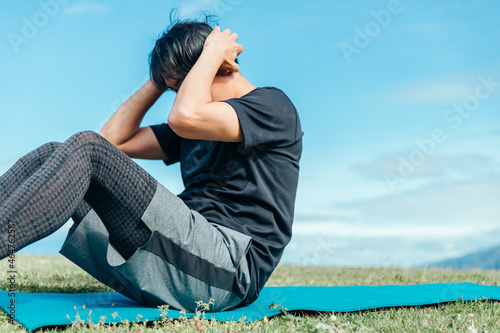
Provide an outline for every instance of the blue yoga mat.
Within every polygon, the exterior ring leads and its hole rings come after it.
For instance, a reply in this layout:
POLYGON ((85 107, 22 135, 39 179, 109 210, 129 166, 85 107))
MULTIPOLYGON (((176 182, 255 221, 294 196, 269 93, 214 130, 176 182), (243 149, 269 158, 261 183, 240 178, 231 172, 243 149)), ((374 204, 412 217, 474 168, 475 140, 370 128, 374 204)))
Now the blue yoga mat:
MULTIPOLYGON (((303 286, 291 287, 264 287, 257 301, 249 306, 229 311, 214 313, 205 313, 205 318, 223 321, 241 320, 250 321, 261 320, 265 316, 269 318, 282 312, 279 308, 271 309, 270 304, 274 302, 289 311, 299 310, 347 312, 386 307, 426 305, 461 300, 470 301, 484 299, 500 300, 500 287, 482 285, 464 282, 465 283, 449 283, 406 285, 318 287, 303 286)), ((105 316, 104 323, 120 322, 125 319, 130 321, 161 320, 161 311, 157 308, 147 308, 118 293, 97 293, 75 294, 47 293, 28 293, 16 292, 14 297, 9 296, 8 291, 0 291, 0 307, 8 314, 12 312, 12 304, 15 304, 14 312, 16 320, 29 330, 52 325, 71 325, 77 315, 86 322, 96 323, 105 316)), ((167 317, 172 318, 183 316, 180 311, 168 310, 167 317)), ((194 313, 185 313, 186 317, 191 318, 194 313)))

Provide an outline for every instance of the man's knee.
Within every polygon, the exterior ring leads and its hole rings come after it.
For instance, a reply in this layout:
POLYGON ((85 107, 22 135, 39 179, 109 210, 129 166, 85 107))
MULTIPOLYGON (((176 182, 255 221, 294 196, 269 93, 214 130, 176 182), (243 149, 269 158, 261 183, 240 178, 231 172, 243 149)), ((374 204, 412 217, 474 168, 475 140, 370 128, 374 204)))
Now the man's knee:
POLYGON ((62 145, 62 144, 63 143, 54 141, 55 142, 49 142, 44 144, 37 149, 39 159, 44 162, 56 149, 62 145))
POLYGON ((106 141, 102 136, 95 132, 90 130, 85 130, 76 133, 71 136, 67 141, 79 145, 84 145, 88 143, 102 143, 106 141))
POLYGON ((53 141, 54 142, 49 142, 41 146, 42 149, 43 147, 43 150, 49 151, 50 154, 54 151, 60 146, 63 144, 61 142, 53 141))

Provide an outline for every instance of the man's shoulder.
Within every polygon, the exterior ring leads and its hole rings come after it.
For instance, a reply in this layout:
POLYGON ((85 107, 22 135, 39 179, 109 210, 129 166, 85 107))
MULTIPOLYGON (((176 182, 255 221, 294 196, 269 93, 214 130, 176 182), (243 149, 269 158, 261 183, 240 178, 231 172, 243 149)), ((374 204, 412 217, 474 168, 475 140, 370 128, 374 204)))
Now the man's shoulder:
POLYGON ((247 96, 258 96, 262 98, 263 97, 278 98, 288 97, 283 90, 274 86, 261 86, 263 87, 258 87, 251 91, 247 94, 241 97, 243 98, 247 96))
POLYGON ((285 92, 279 88, 272 86, 261 86, 263 87, 258 87, 244 95, 238 98, 230 99, 233 101, 239 101, 243 103, 248 106, 252 106, 258 109, 267 108, 271 109, 275 109, 278 107, 282 108, 295 110, 295 106, 285 92))

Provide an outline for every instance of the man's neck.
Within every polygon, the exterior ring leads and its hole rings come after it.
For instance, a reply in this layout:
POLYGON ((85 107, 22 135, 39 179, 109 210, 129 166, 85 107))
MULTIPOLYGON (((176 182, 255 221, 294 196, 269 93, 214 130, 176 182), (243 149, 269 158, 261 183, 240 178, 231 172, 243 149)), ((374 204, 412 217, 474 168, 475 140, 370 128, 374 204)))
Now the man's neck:
POLYGON ((237 98, 241 97, 245 95, 256 88, 256 87, 249 82, 245 77, 239 73, 232 74, 236 76, 235 80, 237 81, 235 84, 236 88, 236 92, 235 97, 237 98))
POLYGON ((228 99, 233 98, 239 98, 245 95, 256 88, 254 85, 253 85, 245 78, 239 73, 233 73, 226 75, 218 75, 214 80, 212 88, 212 94, 214 101, 219 101, 228 99))

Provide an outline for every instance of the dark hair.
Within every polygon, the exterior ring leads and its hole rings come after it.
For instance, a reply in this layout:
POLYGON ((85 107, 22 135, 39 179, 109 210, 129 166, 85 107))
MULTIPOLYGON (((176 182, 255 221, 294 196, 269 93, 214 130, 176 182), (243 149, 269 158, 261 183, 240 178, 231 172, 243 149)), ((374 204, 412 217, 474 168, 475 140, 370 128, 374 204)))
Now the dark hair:
POLYGON ((162 33, 160 38, 156 41, 155 45, 149 56, 150 75, 155 86, 160 89, 167 89, 165 79, 171 79, 175 81, 182 81, 194 65, 202 52, 205 40, 213 29, 208 22, 212 19, 212 16, 205 14, 205 20, 203 21, 172 19, 172 13, 171 13, 171 25, 162 33))

